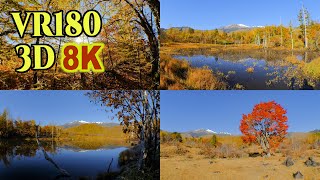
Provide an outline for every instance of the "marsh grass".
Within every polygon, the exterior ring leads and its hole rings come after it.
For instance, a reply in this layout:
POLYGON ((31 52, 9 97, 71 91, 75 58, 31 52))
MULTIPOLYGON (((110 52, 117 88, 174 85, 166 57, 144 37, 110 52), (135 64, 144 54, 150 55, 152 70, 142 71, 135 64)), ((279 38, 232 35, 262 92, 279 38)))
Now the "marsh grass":
POLYGON ((251 74, 254 73, 254 69, 255 71, 254 67, 248 67, 246 70, 246 72, 251 74))
POLYGON ((186 61, 177 60, 168 55, 161 54, 161 59, 160 68, 161 72, 160 83, 160 89, 178 90, 181 89, 191 89, 195 90, 202 89, 209 90, 222 89, 226 89, 227 85, 226 83, 222 81, 223 78, 213 72, 212 70, 207 67, 199 68, 192 68, 190 64, 186 61))

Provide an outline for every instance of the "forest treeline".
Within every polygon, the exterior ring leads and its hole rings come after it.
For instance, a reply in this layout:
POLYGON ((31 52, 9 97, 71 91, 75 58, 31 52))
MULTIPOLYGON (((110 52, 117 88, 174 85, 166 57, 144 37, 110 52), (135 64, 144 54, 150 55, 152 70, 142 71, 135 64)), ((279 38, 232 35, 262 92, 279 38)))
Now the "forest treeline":
MULTIPOLYGON (((20 119, 12 119, 9 114, 8 110, 5 110, 1 113, 0 118, 0 138, 35 138, 36 136, 36 127, 37 125, 35 120, 23 121, 20 119)), ((46 126, 39 126, 39 130, 38 135, 40 137, 58 137, 61 133, 61 128, 52 125, 48 125, 46 126)))
MULTIPOLYGON (((1 0, 0 6, 0 89, 156 89, 159 83, 159 39, 158 39, 160 28, 160 0, 92 0, 88 1, 78 0, 62 0, 57 1, 47 0, 1 0), (52 13, 62 10, 64 14, 72 10, 77 10, 83 14, 87 11, 92 9, 97 10, 100 14, 102 18, 102 28, 100 34, 94 38, 89 38, 83 34, 79 38, 57 37, 32 37, 32 22, 27 25, 24 38, 19 38, 17 31, 9 12, 16 11, 46 11, 52 13), (105 67, 105 73, 83 73, 79 72, 72 74, 65 73, 61 70, 59 62, 61 50, 62 46, 66 43, 79 41, 83 43, 102 42, 105 46, 101 53, 101 59, 105 67), (22 61, 18 58, 14 50, 14 46, 20 43, 30 44, 50 44, 56 51, 55 64, 51 69, 44 71, 30 71, 22 74, 16 73, 15 69, 21 66, 22 61)), ((55 30, 53 19, 50 25, 51 29, 55 30)))
POLYGON ((176 28, 162 29, 160 38, 162 43, 191 43, 214 44, 224 45, 237 44, 253 44, 258 45, 265 48, 272 47, 284 47, 293 49, 296 48, 300 48, 319 49, 318 44, 320 40, 320 23, 316 21, 312 20, 311 16, 307 9, 302 8, 298 15, 299 27, 294 27, 291 22, 287 25, 282 24, 279 26, 272 25, 270 26, 251 28, 252 29, 234 31, 228 33, 218 29, 210 30, 198 30, 186 27, 184 28, 176 28))

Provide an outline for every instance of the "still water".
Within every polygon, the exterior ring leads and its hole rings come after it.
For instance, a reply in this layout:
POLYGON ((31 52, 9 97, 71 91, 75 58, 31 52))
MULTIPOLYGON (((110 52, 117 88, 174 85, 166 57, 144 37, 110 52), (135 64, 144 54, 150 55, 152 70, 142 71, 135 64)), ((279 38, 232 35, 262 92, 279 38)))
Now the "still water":
MULTIPOLYGON (((320 89, 320 83, 317 82, 310 84, 311 80, 304 86, 304 80, 308 78, 298 75, 294 65, 288 66, 288 63, 284 63, 284 57, 291 55, 290 53, 270 52, 260 52, 227 52, 216 54, 212 54, 195 52, 189 53, 185 52, 179 55, 173 57, 182 60, 186 60, 190 63, 192 67, 208 67, 214 71, 222 73, 231 88, 238 84, 242 85, 244 89, 253 90, 265 90, 276 89, 280 90, 297 89, 307 88, 320 89), (248 68, 252 68, 253 72, 248 72, 248 68)), ((318 54, 306 53, 302 54, 296 53, 294 55, 298 60, 308 62, 312 61, 312 58, 319 57, 318 54)))
POLYGON ((42 150, 40 149, 35 141, 8 141, 0 140, 0 180, 23 179, 43 179, 41 180, 50 179, 80 179, 78 178, 95 179, 100 174, 107 172, 116 172, 120 170, 118 162, 119 154, 127 148, 123 147, 102 147, 98 149, 82 149, 78 147, 66 146, 60 146, 50 142, 44 143, 42 141, 42 145, 49 157, 62 169, 66 170, 71 176, 70 178, 62 177, 60 172, 54 165, 54 164, 46 159, 42 150))

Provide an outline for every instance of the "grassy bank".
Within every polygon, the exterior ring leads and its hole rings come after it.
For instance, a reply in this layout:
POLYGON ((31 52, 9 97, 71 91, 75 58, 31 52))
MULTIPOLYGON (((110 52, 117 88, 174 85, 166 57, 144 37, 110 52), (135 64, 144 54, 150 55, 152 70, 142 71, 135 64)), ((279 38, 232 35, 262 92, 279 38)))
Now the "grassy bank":
POLYGON ((223 77, 216 74, 213 71, 206 67, 200 68, 192 68, 190 64, 186 61, 177 60, 170 56, 169 55, 161 54, 160 73, 161 71, 160 85, 160 89, 176 90, 187 89, 199 90, 201 89, 206 90, 210 90, 227 89, 227 84, 223 81, 223 77))

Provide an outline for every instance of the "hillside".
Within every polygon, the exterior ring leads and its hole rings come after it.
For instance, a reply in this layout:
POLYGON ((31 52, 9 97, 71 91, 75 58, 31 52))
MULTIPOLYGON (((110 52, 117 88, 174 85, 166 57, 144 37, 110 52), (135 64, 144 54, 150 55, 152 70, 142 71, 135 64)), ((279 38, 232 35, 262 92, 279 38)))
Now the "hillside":
POLYGON ((249 26, 242 24, 234 24, 230 25, 219 28, 219 30, 221 30, 227 33, 235 32, 244 31, 251 30, 257 28, 262 28, 265 26, 249 26))
POLYGON ((123 132, 122 131, 122 127, 120 126, 116 126, 108 127, 102 126, 98 124, 81 124, 81 125, 64 129, 64 132, 69 134, 70 135, 82 135, 89 136, 87 135, 94 136, 104 136, 110 138, 124 138, 125 136, 123 132))
POLYGON ((95 124, 103 126, 108 127, 118 126, 120 124, 118 123, 101 122, 89 122, 81 120, 79 121, 75 121, 63 124, 64 125, 60 125, 64 128, 68 128, 82 125, 83 124, 95 124))

